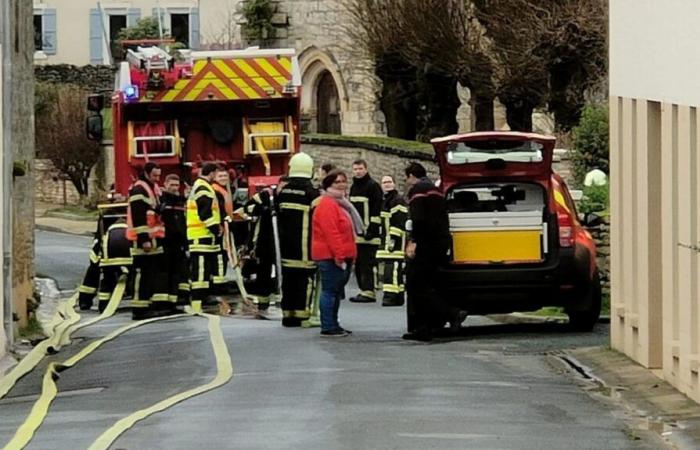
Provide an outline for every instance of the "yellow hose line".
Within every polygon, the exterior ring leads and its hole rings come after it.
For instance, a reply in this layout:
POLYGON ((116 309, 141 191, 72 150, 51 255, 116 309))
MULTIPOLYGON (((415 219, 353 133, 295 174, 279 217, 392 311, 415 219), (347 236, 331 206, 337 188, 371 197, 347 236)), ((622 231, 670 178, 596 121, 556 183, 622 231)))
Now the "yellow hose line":
POLYGON ((75 304, 78 298, 77 292, 69 299, 60 303, 54 316, 46 328, 49 336, 35 347, 15 366, 13 370, 0 380, 0 400, 9 392, 19 379, 34 369, 42 360, 47 353, 54 353, 69 342, 71 334, 80 329, 98 322, 110 317, 116 312, 125 291, 126 282, 123 278, 117 285, 110 298, 109 304, 101 315, 77 326, 81 316, 75 312, 75 304))
MULTIPOLYGON (((107 306, 100 315, 87 321, 78 323, 70 327, 67 332, 63 334, 59 343, 59 347, 70 344, 70 338, 73 333, 81 329, 99 322, 111 317, 115 314, 117 309, 120 304, 124 294, 126 286, 126 278, 122 277, 113 291, 110 297, 110 300, 107 306)), ((56 350, 60 349, 60 347, 55 349, 56 350)))
POLYGON ((88 450, 99 450, 108 449, 120 435, 129 429, 136 423, 154 414, 169 408, 178 403, 226 384, 233 377, 233 368, 230 356, 223 335, 220 324, 220 317, 206 314, 209 322, 209 329, 212 347, 216 358, 217 374, 209 383, 180 393, 163 400, 147 408, 138 411, 120 420, 107 430, 90 446, 88 450))
POLYGON ((77 301, 78 295, 77 293, 69 299, 59 304, 57 311, 47 328, 49 336, 32 349, 9 373, 0 380, 0 400, 9 392, 19 379, 34 369, 41 361, 50 349, 58 345, 65 330, 78 321, 80 317, 74 312, 74 306, 77 301))
POLYGON ((3 450, 19 450, 23 448, 31 441, 35 432, 43 422, 48 413, 48 409, 58 393, 56 382, 61 372, 73 366, 104 344, 114 339, 124 333, 138 327, 158 321, 169 320, 185 316, 181 314, 172 316, 155 318, 132 323, 117 329, 100 339, 92 342, 77 354, 60 364, 50 363, 43 378, 42 391, 25 421, 17 431, 12 439, 3 450))

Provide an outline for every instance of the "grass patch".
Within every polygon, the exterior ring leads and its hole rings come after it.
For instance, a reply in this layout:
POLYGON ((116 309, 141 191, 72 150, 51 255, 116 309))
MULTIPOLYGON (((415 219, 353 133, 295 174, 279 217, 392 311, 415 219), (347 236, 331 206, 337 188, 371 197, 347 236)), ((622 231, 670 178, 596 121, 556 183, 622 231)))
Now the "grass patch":
POLYGON ((355 143, 362 143, 371 145, 375 145, 416 152, 432 156, 433 152, 432 145, 422 142, 405 140, 382 136, 353 136, 326 134, 305 134, 301 137, 312 139, 325 139, 343 142, 350 144, 355 143))
POLYGON ((531 314, 536 316, 547 317, 566 317, 566 315, 563 308, 559 307, 545 307, 531 313, 531 314))
POLYGON ((91 220, 98 218, 99 214, 97 210, 89 209, 81 206, 67 205, 65 206, 51 209, 46 211, 46 215, 50 216, 53 214, 66 214, 81 217, 79 218, 91 220))
POLYGON ((43 330, 38 320, 33 316, 29 317, 27 325, 19 329, 19 336, 22 338, 34 338, 38 336, 43 336, 43 330))

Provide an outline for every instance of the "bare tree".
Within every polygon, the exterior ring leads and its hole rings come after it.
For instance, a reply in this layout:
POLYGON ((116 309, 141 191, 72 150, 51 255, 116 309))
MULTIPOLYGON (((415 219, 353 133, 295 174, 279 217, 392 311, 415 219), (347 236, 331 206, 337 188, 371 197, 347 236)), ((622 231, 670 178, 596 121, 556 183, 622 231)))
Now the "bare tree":
POLYGON ((88 180, 92 169, 99 159, 99 144, 87 139, 84 126, 87 113, 85 106, 87 91, 77 86, 61 84, 38 83, 36 87, 36 123, 35 127, 36 137, 36 148, 39 157, 50 159, 56 168, 70 179, 79 194, 83 198, 87 197, 89 190, 88 180))

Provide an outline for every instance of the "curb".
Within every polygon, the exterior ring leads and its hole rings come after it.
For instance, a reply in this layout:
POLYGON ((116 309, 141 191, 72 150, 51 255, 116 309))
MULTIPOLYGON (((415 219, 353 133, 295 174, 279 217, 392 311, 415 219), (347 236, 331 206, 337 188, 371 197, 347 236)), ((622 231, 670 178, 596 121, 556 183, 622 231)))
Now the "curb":
MULTIPOLYGON (((504 314, 495 314, 485 316, 498 322, 505 323, 557 323, 564 324, 568 323, 568 317, 564 316, 543 316, 514 312, 516 313, 504 314)), ((604 315, 599 318, 598 323, 606 324, 610 324, 610 316, 604 315)))
POLYGON ((58 227, 51 226, 47 225, 35 224, 35 230, 62 233, 75 235, 92 237, 95 234, 92 232, 74 232, 58 227))
POLYGON ((43 217, 54 218, 76 221, 85 222, 95 222, 97 219, 97 217, 93 218, 89 218, 75 214, 59 212, 53 212, 49 210, 44 213, 43 217))

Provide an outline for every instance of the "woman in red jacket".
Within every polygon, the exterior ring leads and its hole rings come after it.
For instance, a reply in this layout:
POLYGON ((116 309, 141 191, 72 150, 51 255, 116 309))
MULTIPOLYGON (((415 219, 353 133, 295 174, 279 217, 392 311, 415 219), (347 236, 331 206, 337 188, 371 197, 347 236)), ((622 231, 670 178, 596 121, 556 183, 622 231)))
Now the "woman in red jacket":
POLYGON ((317 261, 321 276, 321 292, 319 304, 321 319, 321 335, 334 337, 347 336, 350 332, 342 328, 338 321, 338 312, 345 285, 349 278, 351 267, 357 255, 355 236, 364 232, 362 222, 358 213, 346 197, 347 185, 347 176, 343 171, 333 170, 322 179, 323 196, 314 211, 312 223, 312 258, 317 261))

